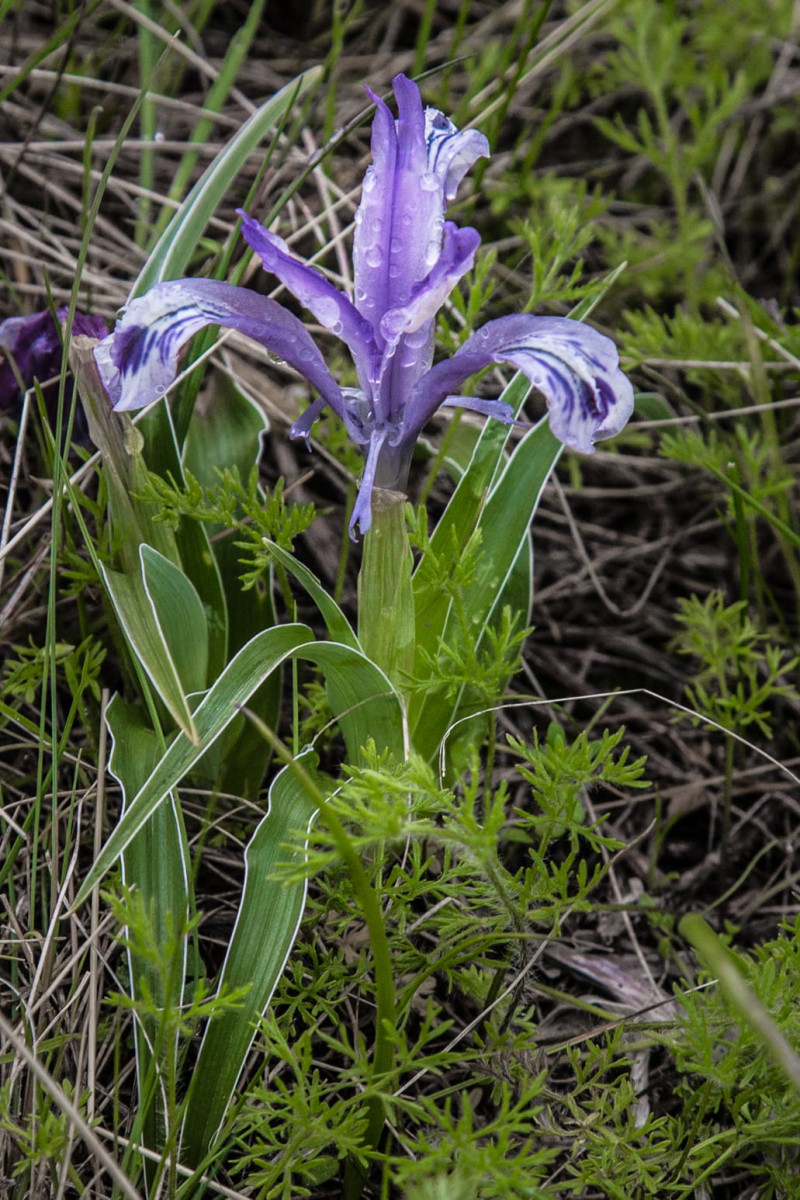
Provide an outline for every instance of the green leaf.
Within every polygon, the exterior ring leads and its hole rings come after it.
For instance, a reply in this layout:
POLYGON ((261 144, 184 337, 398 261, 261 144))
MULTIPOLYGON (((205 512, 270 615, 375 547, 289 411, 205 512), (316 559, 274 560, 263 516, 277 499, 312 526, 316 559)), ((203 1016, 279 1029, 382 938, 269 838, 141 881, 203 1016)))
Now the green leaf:
POLYGON ((326 625, 331 640, 353 647, 356 651, 361 649, 357 637, 345 615, 314 574, 290 553, 268 539, 263 539, 271 554, 309 595, 316 605, 326 625))
MULTIPOLYGON (((490 491, 476 522, 482 536, 481 555, 475 580, 462 594, 464 614, 477 647, 484 641, 487 630, 498 623, 505 604, 527 619, 530 605, 530 564, 529 529, 542 492, 563 448, 551 432, 546 417, 532 428, 517 445, 490 491)), ((448 726, 460 715, 465 715, 461 702, 452 707, 444 702, 441 690, 432 690, 418 698, 411 709, 410 722, 412 742, 422 756, 429 759, 435 754, 448 726)), ((433 628, 442 628, 440 636, 445 645, 462 637, 458 623, 448 604, 433 598, 426 611, 434 614, 433 628)), ((424 635, 431 644, 431 625, 424 629, 424 635)))
MULTIPOLYGON (((275 877, 278 865, 304 862, 303 849, 286 846, 292 836, 308 828, 316 812, 315 806, 289 768, 283 768, 270 787, 267 813, 256 829, 245 853, 245 884, 237 918, 218 985, 218 995, 224 989, 234 990, 250 985, 241 1007, 209 1020, 192 1077, 183 1128, 182 1155, 187 1165, 196 1166, 202 1159, 222 1123, 257 1029, 257 1023, 268 1006, 296 937, 305 904, 307 880, 275 877)), ((317 755, 309 749, 296 759, 327 794, 331 783, 316 773, 317 755)))
MULTIPOLYGON (((478 522, 493 480, 501 467, 510 436, 510 428, 495 421, 486 421, 468 467, 455 490, 430 539, 431 550, 436 554, 449 555, 455 536, 459 552, 463 552, 478 522)), ((435 574, 423 555, 415 572, 413 582, 415 595, 417 672, 422 670, 422 652, 435 655, 448 618, 451 602, 442 590, 435 574)), ((519 371, 502 394, 502 398, 518 414, 531 390, 530 381, 519 371)))
POLYGON ((208 634, 205 612, 200 598, 191 582, 181 570, 151 547, 144 544, 140 550, 144 584, 150 598, 167 646, 175 663, 185 694, 204 691, 207 685, 208 647, 208 634))
POLYGON ((641 392, 635 395, 635 412, 649 421, 664 421, 676 419, 676 411, 666 398, 659 393, 641 392))
MULTIPOLYGON (((188 914, 188 855, 181 814, 174 797, 158 808, 126 849, 122 857, 123 882, 135 888, 150 919, 155 937, 161 936, 161 958, 167 954, 169 938, 186 925, 188 914)), ((126 705, 117 694, 108 706, 105 716, 113 741, 108 770, 121 786, 124 811, 155 766, 163 751, 163 742, 146 722, 140 710, 126 705)), ((155 1079, 161 1076, 164 1060, 168 1055, 176 1066, 178 1052, 177 1035, 169 1046, 164 1045, 154 1015, 137 1016, 134 1028, 140 1118, 144 1142, 152 1150, 161 1149, 164 1117, 160 1091, 147 1094, 155 1079), (157 1076, 152 1047, 160 1044, 160 1052, 157 1076)), ((148 996, 159 1006, 164 1006, 163 976, 151 958, 136 954, 128 949, 131 998, 135 1001, 148 996)), ((186 966, 176 973, 177 995, 170 997, 170 1003, 179 1006, 182 1002, 186 966)))
MULTIPOLYGON (((217 561, 209 543, 207 531, 201 522, 184 517, 174 535, 181 565, 194 586, 205 607, 208 627, 208 678, 216 677, 230 657, 228 650, 229 624, 225 594, 217 561)), ((171 412, 165 402, 154 405, 136 425, 145 438, 144 458, 149 470, 165 479, 171 476, 179 486, 186 484, 171 412)))
POLYGON ((466 592, 464 600, 468 618, 476 629, 485 628, 486 623, 501 611, 506 600, 507 588, 513 586, 514 567, 520 553, 527 553, 526 546, 531 524, 543 490, 563 450, 563 444, 551 433, 548 420, 543 419, 529 431, 516 447, 496 484, 492 489, 479 521, 483 551, 476 580, 466 592))
POLYGON ((750 1028, 761 1041, 767 1052, 796 1090, 800 1093, 800 1058, 788 1041, 747 981, 745 963, 725 945, 704 918, 698 914, 687 914, 679 922, 678 931, 692 946, 711 972, 718 977, 719 983, 742 1025, 750 1028))
POLYGON ((142 544, 139 549, 140 575, 129 575, 113 571, 101 564, 101 571, 118 619, 137 659, 155 687, 177 725, 193 743, 197 741, 197 732, 186 696, 188 692, 202 690, 205 685, 208 636, 204 609, 195 589, 181 570, 151 547, 142 544))
POLYGON ((161 803, 235 717, 239 709, 273 671, 294 655, 319 665, 325 678, 329 701, 340 725, 350 759, 357 761, 360 749, 370 738, 399 758, 406 752, 402 706, 385 675, 359 652, 342 644, 316 641, 309 627, 295 624, 269 629, 257 635, 239 651, 192 713, 198 741, 194 742, 183 732, 178 734, 138 792, 98 856, 79 890, 75 905, 80 905, 161 803))
POLYGON ((285 86, 256 110, 218 154, 194 186, 159 239, 131 290, 130 299, 140 296, 157 282, 178 278, 183 275, 213 213, 231 189, 234 179, 246 160, 273 128, 280 124, 291 105, 309 88, 319 81, 323 71, 322 66, 314 66, 285 86))
MULTIPOLYGON (((240 480, 247 480, 260 456, 262 439, 269 426, 264 412, 251 402, 225 372, 214 372, 211 402, 194 407, 183 449, 183 466, 204 488, 213 486, 219 482, 218 470, 237 469, 240 480)), ((240 553, 235 534, 215 524, 202 525, 221 580, 228 620, 228 659, 257 633, 274 625, 276 620, 271 588, 242 588, 240 553)), ((272 751, 250 721, 239 718, 230 726, 204 759, 203 767, 215 787, 224 792, 257 800, 272 751)), ((250 700, 248 706, 272 728, 277 723, 281 699, 281 676, 276 671, 250 700)))

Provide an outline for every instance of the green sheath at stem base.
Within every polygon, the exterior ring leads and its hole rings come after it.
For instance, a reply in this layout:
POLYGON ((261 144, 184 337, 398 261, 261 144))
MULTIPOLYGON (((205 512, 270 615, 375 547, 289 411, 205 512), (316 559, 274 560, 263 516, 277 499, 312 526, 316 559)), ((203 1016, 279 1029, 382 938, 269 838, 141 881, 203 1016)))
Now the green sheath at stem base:
POLYGON ((400 692, 405 690, 413 668, 415 644, 414 602, 411 579, 412 559, 405 516, 406 497, 403 493, 375 488, 371 497, 372 523, 365 537, 363 558, 358 583, 358 635, 364 653, 382 669, 400 692))

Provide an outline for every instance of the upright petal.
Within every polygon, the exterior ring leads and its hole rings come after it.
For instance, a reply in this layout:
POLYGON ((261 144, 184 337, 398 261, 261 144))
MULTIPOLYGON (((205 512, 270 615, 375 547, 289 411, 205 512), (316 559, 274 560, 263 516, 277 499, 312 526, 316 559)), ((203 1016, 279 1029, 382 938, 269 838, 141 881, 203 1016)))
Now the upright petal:
POLYGON ((373 122, 371 145, 373 162, 363 180, 361 201, 355 216, 356 227, 353 252, 355 295, 355 303, 358 310, 374 326, 387 307, 388 263, 385 247, 391 234, 392 226, 395 174, 397 163, 397 140, 394 120, 387 105, 367 88, 366 90, 377 106, 373 122))
POLYGON ((485 135, 476 130, 459 131, 449 118, 435 108, 428 108, 425 113, 426 123, 426 139, 428 151, 428 168, 436 177, 442 189, 446 202, 452 202, 455 198, 460 181, 479 157, 490 157, 489 144, 485 135))
POLYGON ((442 251, 444 212, 466 170, 478 156, 489 153, 485 137, 475 131, 459 132, 445 116, 432 108, 424 112, 417 84, 400 74, 393 81, 399 116, 394 123, 386 105, 370 92, 377 106, 372 142, 374 164, 365 177, 361 204, 356 216, 357 226, 354 258, 357 307, 375 326, 384 312, 407 305, 414 290, 433 271, 442 251))
POLYGON ((240 209, 236 212, 241 218, 243 235, 252 249, 259 255, 266 270, 274 274, 323 326, 344 341, 350 350, 357 368, 362 386, 366 388, 377 372, 378 356, 375 347, 372 326, 356 309, 349 298, 332 284, 319 272, 292 255, 283 239, 267 230, 257 221, 240 209))
POLYGON ((422 378, 408 404, 406 422, 420 430, 441 403, 455 392, 467 377, 493 363, 508 362, 522 371, 547 400, 551 428, 556 437, 575 450, 591 454, 595 442, 615 435, 624 427, 633 410, 633 389, 628 379, 620 370, 616 348, 611 340, 586 325, 568 319, 516 315, 489 322, 470 337, 453 357, 436 365, 422 378))
POLYGON ((424 280, 414 287, 408 303, 403 307, 389 310, 381 319, 380 332, 388 343, 394 343, 402 334, 416 331, 427 321, 432 320, 456 284, 473 265, 476 251, 480 243, 480 237, 476 230, 469 227, 459 229, 453 222, 445 222, 442 255, 424 280))
POLYGON ((119 411, 143 408, 162 396, 177 374, 179 349, 204 326, 217 325, 236 330, 262 345, 297 369, 344 420, 345 416, 340 389, 326 367, 320 351, 299 319, 275 302, 249 290, 213 280, 191 278, 158 284, 129 304, 114 331, 95 348, 95 361, 114 408, 119 411))

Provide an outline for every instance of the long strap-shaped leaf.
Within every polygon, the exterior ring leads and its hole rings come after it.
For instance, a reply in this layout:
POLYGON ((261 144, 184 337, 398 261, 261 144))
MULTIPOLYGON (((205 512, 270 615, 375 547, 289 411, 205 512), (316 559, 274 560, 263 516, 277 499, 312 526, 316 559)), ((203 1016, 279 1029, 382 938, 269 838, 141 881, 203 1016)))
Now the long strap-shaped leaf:
MULTIPOLYGON (((544 487, 563 449, 544 420, 530 430, 517 446, 490 492, 478 520, 482 536, 482 555, 475 581, 463 594, 465 615, 478 645, 505 604, 522 601, 527 613, 530 595, 525 579, 530 569, 529 528, 544 487)), ((412 741, 419 753, 428 759, 435 754, 446 729, 456 714, 457 706, 448 710, 440 695, 432 692, 425 697, 412 723, 412 741)), ((461 636, 453 615, 447 611, 441 637, 447 643, 448 638, 461 636)))
MULTIPOLYGON (((307 889, 306 878, 275 878, 278 865, 295 863, 302 867, 303 849, 288 846, 291 837, 308 828, 317 810, 288 767, 282 769, 270 788, 268 812, 255 831, 245 853, 246 874, 243 894, 217 990, 249 987, 241 1006, 209 1021, 192 1077, 184 1120, 181 1159, 186 1165, 198 1166, 220 1129, 257 1030, 257 1022, 267 1009, 295 939, 303 913, 307 889)), ((317 755, 309 749, 297 758, 327 794, 331 787, 316 773, 317 755)))
MULTIPOLYGON (((466 470, 431 536, 431 549, 434 555, 448 557, 456 547, 461 555, 478 524, 493 481, 501 471, 510 437, 510 427, 490 421, 484 425, 466 470)), ((424 555, 418 565, 413 578, 416 624, 416 674, 421 675, 424 669, 424 655, 435 656, 450 613, 451 601, 440 585, 438 573, 424 555)), ((503 393, 502 399, 518 413, 531 389, 530 383, 522 373, 517 373, 503 393)), ((425 698, 421 694, 411 699, 410 718, 412 728, 417 722, 425 698)))
POLYGON ((405 750, 402 704, 385 675, 356 649, 336 643, 315 641, 308 626, 293 624, 267 630, 255 636, 235 656, 192 714, 198 743, 179 732, 131 804, 94 863, 76 897, 76 906, 84 902, 95 886, 166 797, 218 737, 260 684, 288 658, 296 656, 316 663, 324 673, 330 704, 338 719, 351 759, 357 759, 359 749, 370 737, 399 758, 405 750))
MULTIPOLYGON (((167 953, 175 953, 175 942, 188 916, 188 856, 180 811, 173 797, 159 807, 122 855, 123 881, 136 889, 163 962, 167 953)), ((145 1012, 134 1024, 139 1102, 138 1118, 143 1143, 154 1152, 163 1147, 165 1108, 160 1083, 160 1072, 168 1057, 176 1069, 178 1056, 177 1031, 173 1031, 170 1043, 165 1045, 156 1016, 145 1012)), ((161 753, 160 740, 145 721, 140 710, 124 704, 118 695, 109 704, 106 715, 113 742, 108 768, 123 790, 123 811, 157 763, 161 753)), ((182 1005, 185 971, 185 940, 180 961, 174 965, 174 995, 165 995, 163 974, 149 955, 138 955, 129 946, 128 951, 131 996, 135 1002, 147 998, 158 1007, 182 1005)))
POLYGON ((139 574, 115 572, 101 564, 103 580, 114 604, 117 617, 140 663, 163 700, 176 723, 191 740, 196 742, 197 734, 186 694, 204 689, 206 678, 208 635, 205 611, 196 591, 182 570, 148 545, 140 545, 139 550, 139 574))
POLYGON ((289 552, 283 549, 275 543, 265 538, 264 543, 276 561, 282 565, 304 589, 315 603, 325 623, 331 639, 357 649, 361 649, 357 637, 347 618, 333 598, 313 573, 289 552))

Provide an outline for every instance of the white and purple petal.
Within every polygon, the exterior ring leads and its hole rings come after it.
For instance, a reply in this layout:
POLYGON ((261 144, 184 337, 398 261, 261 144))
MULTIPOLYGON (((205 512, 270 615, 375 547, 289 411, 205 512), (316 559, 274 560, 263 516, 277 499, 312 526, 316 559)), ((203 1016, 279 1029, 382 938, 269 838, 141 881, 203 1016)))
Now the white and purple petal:
POLYGON ((464 176, 479 157, 490 157, 489 144, 485 135, 475 130, 460 131, 443 113, 433 107, 425 110, 425 132, 428 151, 428 168, 435 176, 441 188, 446 202, 450 202, 455 198, 458 187, 464 176))
POLYGON ((187 341, 204 326, 217 325, 234 329, 262 345, 297 369, 343 419, 345 414, 340 389, 325 364, 320 351, 300 320, 279 304, 247 289, 213 280, 189 279, 159 283, 127 306, 114 331, 94 348, 95 360, 113 407, 120 412, 146 407, 165 393, 178 373, 178 354, 187 341))
POLYGON ((550 425, 554 435, 577 452, 592 453, 595 442, 615 435, 624 427, 633 410, 633 388, 619 367, 617 351, 612 341, 586 325, 568 319, 515 315, 491 321, 473 334, 453 357, 434 366, 418 384, 406 409, 407 426, 421 429, 440 404, 455 393, 466 378, 493 363, 508 362, 521 370, 544 396, 548 405, 550 425))

